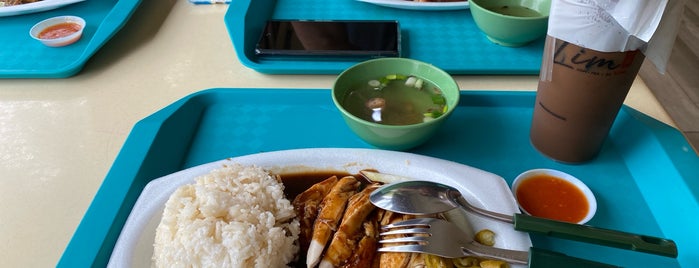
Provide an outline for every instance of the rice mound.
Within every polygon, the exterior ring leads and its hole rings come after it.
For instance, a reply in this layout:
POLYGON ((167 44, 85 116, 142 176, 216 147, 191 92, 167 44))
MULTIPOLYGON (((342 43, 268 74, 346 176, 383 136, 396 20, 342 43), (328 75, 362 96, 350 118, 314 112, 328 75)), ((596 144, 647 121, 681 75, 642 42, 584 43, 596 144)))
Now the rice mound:
POLYGON ((170 197, 166 203, 162 218, 156 230, 152 267, 287 267, 295 258, 299 249, 297 241, 300 231, 299 224, 290 201, 286 199, 283 192, 284 186, 278 179, 259 167, 235 164, 214 170, 210 173, 196 178, 195 183, 179 187, 170 197))

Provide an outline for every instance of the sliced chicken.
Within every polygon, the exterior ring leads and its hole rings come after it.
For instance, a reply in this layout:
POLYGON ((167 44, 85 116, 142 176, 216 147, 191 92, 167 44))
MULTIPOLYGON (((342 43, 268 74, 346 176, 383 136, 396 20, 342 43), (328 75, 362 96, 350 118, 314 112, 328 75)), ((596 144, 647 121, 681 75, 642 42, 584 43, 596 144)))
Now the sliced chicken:
POLYGON ((306 261, 307 267, 315 267, 320 261, 325 247, 339 223, 347 205, 348 199, 355 194, 360 184, 358 180, 351 176, 346 176, 339 180, 325 197, 321 203, 321 207, 317 217, 313 225, 313 231, 312 240, 308 248, 306 261))
MULTIPOLYGON (((374 264, 375 267, 386 268, 402 268, 409 267, 412 257, 413 253, 393 252, 378 252, 378 258, 375 258, 378 264, 374 264)), ((414 216, 409 215, 405 215, 386 211, 383 216, 380 222, 380 225, 385 225, 397 222, 414 218, 414 216)), ((405 235, 391 235, 384 238, 395 238, 402 237, 405 235)))
POLYGON ((378 239, 378 218, 376 218, 377 213, 373 213, 363 224, 364 235, 359 242, 354 253, 342 267, 345 268, 362 268, 371 267, 379 246, 378 239))
POLYGON ((350 198, 346 209, 339 227, 333 236, 330 244, 324 254, 319 268, 328 268, 337 267, 345 263, 349 257, 351 257, 357 246, 364 233, 360 231, 364 222, 375 207, 369 200, 369 194, 379 186, 377 185, 368 185, 365 189, 350 198))
MULTIPOLYGON (((408 266, 408 267, 415 268, 423 268, 428 267, 427 265, 426 258, 428 255, 423 253, 412 253, 410 259, 408 266)), ((436 267, 453 267, 453 265, 449 266, 446 265, 442 266, 433 266, 436 267)), ((432 266, 431 266, 429 267, 434 267, 432 266)))
POLYGON ((337 176, 332 176, 327 179, 315 184, 305 191, 296 196, 292 203, 295 211, 300 222, 300 229, 299 240, 300 252, 306 252, 310 244, 313 232, 313 225, 317 217, 322 200, 324 199, 339 180, 337 176))

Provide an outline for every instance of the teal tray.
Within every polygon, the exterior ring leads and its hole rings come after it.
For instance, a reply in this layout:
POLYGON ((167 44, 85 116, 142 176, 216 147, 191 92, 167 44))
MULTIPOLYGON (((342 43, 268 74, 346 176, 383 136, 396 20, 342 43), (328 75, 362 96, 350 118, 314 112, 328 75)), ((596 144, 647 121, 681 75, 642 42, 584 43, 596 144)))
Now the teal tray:
POLYGON ((337 74, 356 63, 356 61, 313 61, 291 60, 269 60, 259 59, 253 52, 267 19, 371 20, 387 19, 398 20, 402 29, 403 57, 411 58, 433 64, 452 74, 538 74, 540 68, 544 42, 543 38, 523 47, 512 48, 497 45, 487 40, 484 34, 477 29, 468 9, 448 11, 421 11, 390 8, 352 0, 237 0, 231 2, 224 19, 238 58, 242 64, 261 73, 274 74, 337 74))
POLYGON ((142 0, 88 0, 49 11, 0 18, 0 78, 63 78, 72 76, 79 72, 90 57, 96 53, 125 23, 138 6, 142 0), (64 15, 72 15, 79 16, 86 20, 87 25, 80 40, 72 45, 56 48, 47 47, 30 37, 29 31, 34 24, 47 18, 64 15))
MULTIPOLYGON (((695 227, 699 219, 699 157, 677 130, 628 107, 622 108, 600 155, 589 163, 574 165, 558 163, 539 154, 530 144, 528 135, 535 97, 534 92, 463 92, 459 106, 432 140, 410 152, 458 162, 500 175, 510 184, 517 174, 532 168, 554 168, 573 174, 585 182, 597 196, 598 210, 590 225, 674 239, 679 247, 679 257, 675 259, 541 236, 531 235, 534 245, 579 257, 629 267, 699 267, 699 229, 695 227)), ((332 103, 329 90, 287 89, 220 89, 197 92, 170 105, 137 123, 133 129, 60 260, 59 267, 105 266, 129 213, 144 186, 153 179, 194 166, 231 157, 279 150, 322 147, 373 148, 353 135, 332 103)))

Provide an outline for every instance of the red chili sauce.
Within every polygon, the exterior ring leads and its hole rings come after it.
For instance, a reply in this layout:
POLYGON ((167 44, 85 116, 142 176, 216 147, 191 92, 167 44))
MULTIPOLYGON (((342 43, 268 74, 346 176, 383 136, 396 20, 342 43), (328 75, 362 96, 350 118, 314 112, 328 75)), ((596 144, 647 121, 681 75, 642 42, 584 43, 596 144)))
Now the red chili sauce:
POLYGON ((527 212, 534 216, 563 221, 576 223, 585 218, 589 210, 589 205, 585 196, 582 191, 573 184, 565 180, 550 175, 540 174, 526 179, 521 182, 517 189, 516 196, 519 203, 527 212))
POLYGON ((50 26, 43 30, 37 36, 42 39, 54 39, 64 37, 79 31, 82 28, 79 24, 71 22, 65 22, 50 26))

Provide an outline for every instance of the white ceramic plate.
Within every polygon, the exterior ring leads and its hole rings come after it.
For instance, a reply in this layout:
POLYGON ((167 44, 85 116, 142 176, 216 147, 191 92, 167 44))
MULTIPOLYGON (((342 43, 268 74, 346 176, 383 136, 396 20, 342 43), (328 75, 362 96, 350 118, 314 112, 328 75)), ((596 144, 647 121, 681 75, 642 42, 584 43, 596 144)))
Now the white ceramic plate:
POLYGON ((16 5, 4 7, 0 7, 0 17, 7 16, 11 16, 27 14, 45 11, 51 10, 71 4, 81 2, 86 0, 45 0, 36 2, 25 4, 16 5))
MULTIPOLYGON (((383 172, 423 180, 431 180, 453 186, 460 190, 466 199, 479 207, 506 214, 513 214, 519 211, 515 200, 507 184, 500 176, 484 171, 457 163, 430 157, 401 152, 367 149, 318 148, 280 151, 256 154, 227 159, 198 166, 165 176, 152 181, 145 187, 132 210, 123 228, 110 258, 109 267, 150 267, 156 228, 160 220, 164 205, 171 194, 181 185, 193 183, 195 177, 206 174, 226 163, 238 163, 246 165, 257 165, 277 174, 319 171, 338 171, 355 174, 364 169, 373 169, 383 172)), ((475 216, 467 215, 473 229, 478 230, 489 228, 496 233, 496 247, 527 251, 531 245, 531 241, 527 233, 515 231, 512 225, 475 216)))
POLYGON ((416 10, 436 11, 445 10, 452 10, 469 9, 469 1, 447 2, 419 2, 403 0, 357 0, 357 1, 369 3, 377 5, 382 6, 401 9, 416 10))

